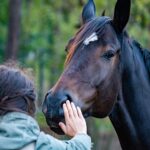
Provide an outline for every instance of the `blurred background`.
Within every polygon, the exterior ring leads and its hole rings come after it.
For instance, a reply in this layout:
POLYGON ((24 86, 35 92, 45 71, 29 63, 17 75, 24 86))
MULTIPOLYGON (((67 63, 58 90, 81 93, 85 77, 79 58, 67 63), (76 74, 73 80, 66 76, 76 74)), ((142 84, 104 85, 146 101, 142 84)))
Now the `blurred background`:
MULTIPOLYGON (((80 15, 81 15, 83 5, 85 4, 86 0, 1 0, 0 3, 0 62, 1 64, 10 59, 18 61, 21 65, 29 70, 34 76, 37 89, 38 93, 38 109, 36 117, 40 125, 41 129, 61 139, 65 139, 67 137, 61 137, 50 132, 50 131, 41 112, 41 104, 45 94, 55 83, 63 70, 65 58, 66 56, 65 47, 69 39, 74 35, 81 23, 80 15)), ((140 42, 144 48, 145 47, 150 48, 150 0, 132 0, 132 5, 130 21, 127 28, 129 35, 140 42)), ((92 150, 120 150, 120 146, 115 132, 108 118, 104 119, 98 119, 90 118, 86 121, 88 122, 89 132, 92 137, 94 145, 92 150)), ((106 11, 106 15, 112 17, 115 4, 116 0, 94 0, 97 8, 97 15, 101 15, 104 9, 106 11)))

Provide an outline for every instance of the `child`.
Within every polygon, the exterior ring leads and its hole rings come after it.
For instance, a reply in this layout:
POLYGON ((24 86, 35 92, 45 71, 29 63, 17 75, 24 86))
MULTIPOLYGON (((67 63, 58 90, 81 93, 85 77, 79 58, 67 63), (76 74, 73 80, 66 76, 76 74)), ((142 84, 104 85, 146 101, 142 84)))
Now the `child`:
POLYGON ((65 120, 65 124, 61 122, 59 125, 66 135, 72 136, 73 138, 67 141, 62 141, 55 138, 40 131, 39 127, 37 123, 33 118, 35 111, 35 105, 36 95, 34 85, 32 81, 20 70, 16 68, 12 68, 1 64, 0 69, 0 149, 3 150, 33 150, 31 149, 40 150, 91 150, 91 139, 87 134, 87 130, 86 123, 81 112, 80 108, 76 108, 74 104, 68 101, 63 105, 65 120))

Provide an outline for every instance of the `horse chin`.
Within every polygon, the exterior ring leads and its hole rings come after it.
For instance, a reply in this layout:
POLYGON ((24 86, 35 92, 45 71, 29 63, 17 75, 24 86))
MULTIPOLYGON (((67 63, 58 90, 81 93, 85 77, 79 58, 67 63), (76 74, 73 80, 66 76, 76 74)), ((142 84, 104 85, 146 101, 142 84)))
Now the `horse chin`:
POLYGON ((92 116, 96 118, 105 118, 109 116, 112 111, 113 107, 110 107, 110 109, 106 110, 105 111, 101 109, 101 110, 94 109, 93 113, 92 111, 92 116), (96 110, 98 111, 95 111, 96 110))
POLYGON ((104 118, 110 115, 108 114, 110 113, 104 114, 100 114, 96 113, 98 114, 92 114, 93 117, 98 118, 104 118))
POLYGON ((103 111, 93 112, 92 115, 93 117, 98 118, 105 118, 109 116, 112 111, 113 107, 109 110, 105 111, 103 111))

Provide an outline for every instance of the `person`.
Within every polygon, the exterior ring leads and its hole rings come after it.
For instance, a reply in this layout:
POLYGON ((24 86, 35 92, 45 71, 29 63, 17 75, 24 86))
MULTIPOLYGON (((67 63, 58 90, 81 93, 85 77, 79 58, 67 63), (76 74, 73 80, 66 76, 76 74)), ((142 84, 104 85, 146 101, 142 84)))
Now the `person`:
POLYGON ((33 81, 22 71, 18 68, 10 67, 6 65, 0 65, 0 150, 29 150, 33 149, 40 150, 91 150, 91 138, 87 134, 87 128, 85 120, 79 107, 77 107, 72 103, 68 101, 63 105, 65 121, 65 123, 60 122, 59 125, 66 135, 70 136, 72 139, 65 141, 56 139, 50 135, 46 134, 39 129, 38 123, 34 120, 35 110, 36 112, 35 105, 36 95, 33 81))

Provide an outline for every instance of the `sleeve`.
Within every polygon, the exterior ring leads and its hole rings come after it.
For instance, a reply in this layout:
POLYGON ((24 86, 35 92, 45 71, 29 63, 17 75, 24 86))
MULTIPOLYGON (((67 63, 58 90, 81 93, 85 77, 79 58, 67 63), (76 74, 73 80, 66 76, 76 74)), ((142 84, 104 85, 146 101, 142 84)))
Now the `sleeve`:
POLYGON ((78 134, 70 140, 66 141, 62 141, 55 138, 42 132, 41 132, 37 140, 36 145, 36 150, 91 150, 92 146, 91 139, 87 134, 78 134))

